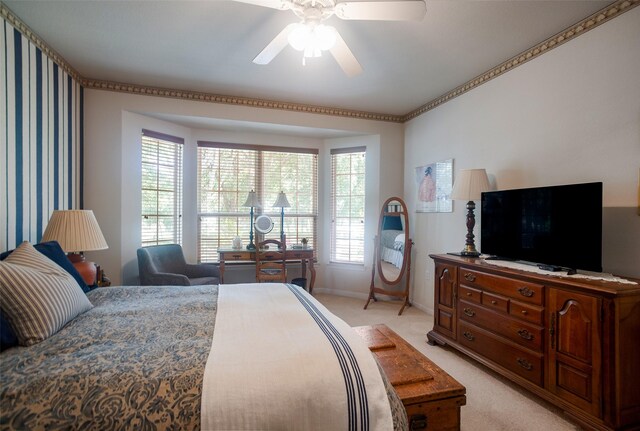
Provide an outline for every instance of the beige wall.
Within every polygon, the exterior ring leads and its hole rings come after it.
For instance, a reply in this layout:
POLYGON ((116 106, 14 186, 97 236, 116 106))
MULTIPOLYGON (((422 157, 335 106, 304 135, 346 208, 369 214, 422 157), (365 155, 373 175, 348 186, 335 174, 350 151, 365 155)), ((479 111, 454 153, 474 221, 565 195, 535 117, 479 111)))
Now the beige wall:
MULTIPOLYGON (((640 67, 640 9, 635 9, 403 125, 336 117, 91 90, 85 90, 85 206, 94 210, 111 248, 89 255, 103 266, 115 283, 136 281, 135 250, 139 241, 139 130, 144 127, 185 137, 188 148, 184 166, 188 176, 193 175, 195 142, 199 139, 286 145, 302 144, 320 148, 320 169, 325 178, 320 187, 321 218, 321 246, 317 288, 347 295, 364 296, 370 277, 371 243, 367 244, 365 267, 356 268, 328 264, 327 224, 329 148, 366 143, 369 152, 367 194, 367 237, 373 237, 380 204, 391 195, 403 195, 411 210, 411 237, 415 240, 412 301, 422 309, 432 309, 433 264, 427 254, 461 250, 464 243, 464 203, 454 202, 454 213, 416 214, 413 207, 416 190, 413 175, 416 166, 453 157, 455 173, 463 168, 486 167, 495 188, 503 189, 594 181, 604 181, 604 202, 603 263, 605 271, 640 277, 640 218, 636 214, 640 149, 640 86, 636 75, 640 67), (151 118, 148 113, 156 113, 268 123, 347 131, 357 137, 332 139, 287 136, 189 128, 151 118)), ((195 259, 195 189, 185 188, 185 247, 189 260, 195 259)), ((230 273, 230 281, 251 281, 247 272, 230 273)))
MULTIPOLYGON (((205 140, 263 145, 300 146, 319 149, 319 203, 320 209, 318 278, 315 285, 319 292, 323 289, 347 295, 364 297, 368 291, 372 250, 372 242, 366 242, 366 265, 358 267, 331 265, 331 276, 327 276, 329 218, 328 213, 330 182, 329 149, 337 147, 366 145, 367 149, 367 195, 365 235, 374 238, 379 207, 387 196, 402 194, 403 190, 403 150, 403 125, 399 124, 236 106, 215 104, 92 90, 86 90, 85 98, 85 207, 94 211, 109 245, 109 250, 87 253, 90 258, 100 263, 115 284, 137 284, 136 250, 140 243, 141 174, 140 169, 140 132, 145 128, 185 138, 184 169, 185 180, 183 218, 184 230, 183 243, 187 260, 196 261, 196 144, 198 140, 205 140), (305 127, 315 129, 313 137, 243 131, 241 126, 233 131, 186 127, 151 117, 155 113, 305 127), (321 137, 324 129, 344 131, 350 137, 334 138, 321 137)), ((245 267, 228 270, 225 282, 254 282, 254 269, 245 267)), ((291 277, 297 276, 297 269, 292 268, 291 277)), ((328 131, 325 136, 335 136, 328 131)))
MULTIPOLYGON (((407 123, 405 131, 405 194, 408 205, 413 207, 416 191, 413 175, 416 166, 450 158, 454 158, 454 175, 464 168, 486 168, 495 189, 504 189, 600 181, 604 183, 603 270, 640 278, 640 217, 636 215, 640 146, 640 7, 635 9, 407 123)), ((413 237, 415 242, 415 268, 414 303, 430 311, 433 307, 433 263, 427 255, 462 250, 465 238, 465 206, 463 202, 454 202, 454 213, 412 214, 413 237)), ((576 217, 580 217, 580 208, 576 208, 576 217)), ((479 236, 479 218, 475 233, 479 236)))

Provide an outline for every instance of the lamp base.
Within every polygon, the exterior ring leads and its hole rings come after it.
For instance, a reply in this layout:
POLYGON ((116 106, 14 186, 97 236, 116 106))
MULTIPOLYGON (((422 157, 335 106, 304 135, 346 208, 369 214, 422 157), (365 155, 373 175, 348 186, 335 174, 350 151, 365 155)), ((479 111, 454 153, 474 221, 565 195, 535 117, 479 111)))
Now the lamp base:
POLYGON ((79 273, 87 285, 92 286, 97 285, 97 269, 95 263, 93 262, 86 261, 84 255, 80 253, 69 253, 67 256, 75 268, 79 273))
POLYGON ((473 201, 469 201, 466 206, 468 210, 466 220, 467 231, 465 247, 461 252, 460 255, 466 257, 477 257, 481 255, 477 250, 475 246, 473 230, 475 225, 475 218, 474 214, 475 204, 473 201))
POLYGON ((475 250, 471 251, 467 251, 466 249, 459 252, 460 256, 469 257, 479 257, 481 253, 475 250))
POLYGON ((256 248, 255 244, 253 244, 252 242, 246 246, 246 249, 249 250, 255 250, 256 248))

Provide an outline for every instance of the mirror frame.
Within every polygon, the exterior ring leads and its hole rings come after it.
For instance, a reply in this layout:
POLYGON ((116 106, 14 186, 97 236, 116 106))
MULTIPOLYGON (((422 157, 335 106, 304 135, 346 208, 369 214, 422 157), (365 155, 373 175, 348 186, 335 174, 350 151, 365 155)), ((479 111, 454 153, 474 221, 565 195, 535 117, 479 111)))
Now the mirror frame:
POLYGON ((254 227, 256 231, 262 234, 266 234, 270 233, 273 229, 274 227, 274 223, 270 216, 263 214, 257 217, 254 223, 254 227), (261 224, 258 222, 262 220, 264 220, 270 223, 270 228, 266 229, 262 229, 259 225, 261 224))
POLYGON ((409 234, 409 218, 406 204, 400 197, 391 197, 386 200, 383 205, 380 214, 376 242, 376 249, 375 258, 379 276, 382 282, 391 286, 399 284, 402 280, 407 270, 409 260, 407 255, 411 252, 411 247, 408 245, 411 240, 409 234), (381 255, 381 242, 384 219, 384 217, 388 215, 400 216, 403 224, 404 240, 405 245, 403 251, 403 262, 398 277, 394 280, 388 280, 383 271, 381 255), (401 210, 393 207, 401 206, 401 210))

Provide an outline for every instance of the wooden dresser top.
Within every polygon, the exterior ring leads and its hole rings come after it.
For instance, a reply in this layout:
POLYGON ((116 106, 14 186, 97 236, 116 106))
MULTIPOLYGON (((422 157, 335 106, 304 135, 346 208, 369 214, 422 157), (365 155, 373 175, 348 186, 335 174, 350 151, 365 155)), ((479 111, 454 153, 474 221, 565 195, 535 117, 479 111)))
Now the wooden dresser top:
POLYGON ((532 282, 550 286, 559 285, 564 288, 571 287, 583 291, 591 291, 598 294, 603 294, 607 296, 633 296, 640 295, 640 280, 627 277, 620 277, 636 283, 632 284, 601 280, 594 280, 569 276, 565 276, 555 275, 552 271, 547 274, 542 274, 521 270, 502 267, 480 258, 474 258, 445 254, 433 254, 429 256, 434 260, 461 266, 493 274, 502 275, 506 275, 532 282))

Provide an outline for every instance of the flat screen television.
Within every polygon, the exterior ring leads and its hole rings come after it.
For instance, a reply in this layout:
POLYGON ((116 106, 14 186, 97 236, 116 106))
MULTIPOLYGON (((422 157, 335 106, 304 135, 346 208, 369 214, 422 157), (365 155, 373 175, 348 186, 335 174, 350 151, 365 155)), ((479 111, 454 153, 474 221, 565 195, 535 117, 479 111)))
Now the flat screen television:
POLYGON ((568 268, 602 272, 602 182, 590 183, 497 191, 482 193, 481 204, 481 250, 483 254, 493 255, 501 259, 518 260, 550 266, 546 269, 568 268))

